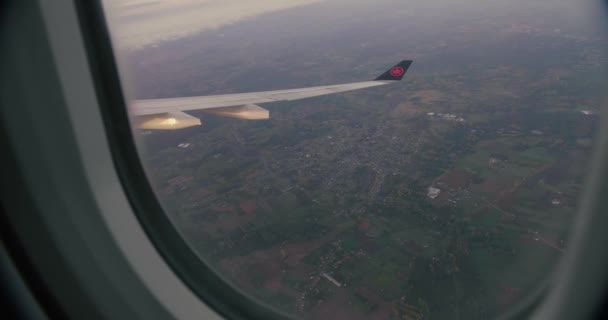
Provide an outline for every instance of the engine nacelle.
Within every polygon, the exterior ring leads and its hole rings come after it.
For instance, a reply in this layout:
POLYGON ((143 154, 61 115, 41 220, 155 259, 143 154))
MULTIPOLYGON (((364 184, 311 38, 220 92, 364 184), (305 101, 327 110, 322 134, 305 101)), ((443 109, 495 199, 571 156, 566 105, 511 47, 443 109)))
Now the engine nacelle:
POLYGON ((206 113, 214 114, 220 116, 229 117, 248 120, 260 120, 269 119, 269 112, 268 110, 256 105, 245 105, 241 106, 237 106, 206 109, 200 110, 206 113))
POLYGON ((133 121, 136 128, 154 130, 173 130, 186 128, 198 125, 201 125, 201 120, 197 118, 180 111, 176 111, 160 114, 142 115, 136 116, 133 121))

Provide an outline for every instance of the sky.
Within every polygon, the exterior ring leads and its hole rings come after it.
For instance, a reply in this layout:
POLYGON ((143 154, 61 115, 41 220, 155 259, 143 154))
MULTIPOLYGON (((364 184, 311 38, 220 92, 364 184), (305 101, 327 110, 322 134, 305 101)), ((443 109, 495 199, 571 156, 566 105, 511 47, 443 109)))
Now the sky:
MULTIPOLYGON (((205 30, 217 28, 268 13, 307 5, 317 2, 337 2, 348 4, 345 10, 354 5, 375 5, 373 0, 351 0, 347 1, 335 0, 104 0, 104 5, 115 45, 119 48, 135 48, 157 44, 162 41, 189 36, 205 30)), ((517 16, 530 10, 541 8, 546 15, 537 19, 557 19, 566 24, 574 23, 579 24, 590 18, 589 14, 600 0, 583 0, 579 1, 565 0, 426 0, 400 0, 396 1, 384 0, 384 6, 388 10, 406 9, 417 14, 432 12, 439 14, 472 15, 517 16)))
POLYGON ((115 45, 121 48, 135 48, 155 44, 161 41, 188 36, 207 29, 216 28, 262 14, 309 4, 322 0, 257 0, 253 1, 231 0, 105 0, 104 5, 115 45))

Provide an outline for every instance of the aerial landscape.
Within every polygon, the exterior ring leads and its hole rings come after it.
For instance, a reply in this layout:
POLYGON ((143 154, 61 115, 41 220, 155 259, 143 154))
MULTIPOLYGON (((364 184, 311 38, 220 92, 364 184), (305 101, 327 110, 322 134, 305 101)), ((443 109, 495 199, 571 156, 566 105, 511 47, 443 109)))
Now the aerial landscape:
POLYGON ((445 1, 431 1, 414 6, 403 1, 383 0, 375 2, 338 0, 322 1, 263 14, 185 37, 130 50, 125 55, 135 98, 142 99, 260 91, 370 80, 403 58, 415 61, 399 84, 303 100, 263 104, 270 112, 270 120, 247 121, 191 112, 202 119, 202 126, 173 131, 141 131, 142 155, 151 181, 168 215, 195 251, 221 275, 248 294, 285 313, 308 319, 487 319, 504 314, 542 287, 567 246, 599 125, 602 99, 602 37, 581 11, 572 11, 566 0, 547 7, 540 1, 517 1, 522 7, 505 5, 497 1, 444 8, 445 1))

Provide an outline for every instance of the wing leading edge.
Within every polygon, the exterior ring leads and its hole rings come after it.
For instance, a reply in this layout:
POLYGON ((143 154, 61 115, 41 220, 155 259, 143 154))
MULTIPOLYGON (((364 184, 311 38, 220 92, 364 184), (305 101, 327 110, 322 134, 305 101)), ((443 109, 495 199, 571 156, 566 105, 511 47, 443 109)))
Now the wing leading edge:
POLYGON ((196 125, 200 125, 200 120, 185 113, 182 111, 198 110, 223 116, 252 120, 269 118, 269 111, 256 105, 258 104, 279 101, 289 101, 319 96, 389 84, 401 80, 411 64, 412 60, 403 60, 372 81, 367 81, 333 85, 270 91, 204 96, 158 99, 136 100, 131 103, 130 110, 135 119, 135 126, 144 129, 179 129, 196 125))

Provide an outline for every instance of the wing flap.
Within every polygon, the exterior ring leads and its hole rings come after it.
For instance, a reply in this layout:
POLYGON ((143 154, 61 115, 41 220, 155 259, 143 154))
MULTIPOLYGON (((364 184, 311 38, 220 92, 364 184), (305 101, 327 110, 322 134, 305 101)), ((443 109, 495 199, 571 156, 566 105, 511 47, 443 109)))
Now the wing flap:
POLYGON ((208 109, 243 105, 263 103, 277 101, 270 98, 260 96, 256 94, 237 94, 222 97, 216 96, 207 96, 180 98, 137 100, 133 101, 130 106, 131 113, 135 115, 143 115, 160 113, 168 111, 182 111, 208 109))

